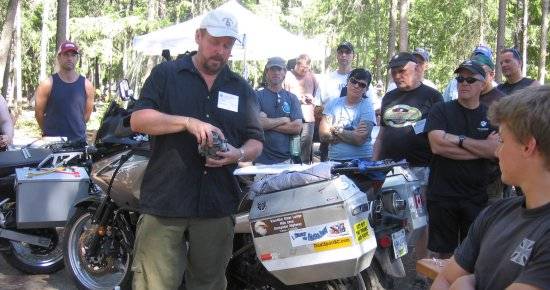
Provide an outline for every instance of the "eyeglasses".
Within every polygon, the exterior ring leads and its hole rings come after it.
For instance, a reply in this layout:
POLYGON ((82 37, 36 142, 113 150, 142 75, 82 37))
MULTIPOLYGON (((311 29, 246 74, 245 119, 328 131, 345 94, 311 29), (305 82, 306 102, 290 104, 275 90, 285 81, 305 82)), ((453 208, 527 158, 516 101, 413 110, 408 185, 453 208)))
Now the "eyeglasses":
POLYGON ((349 80, 350 83, 354 85, 357 85, 362 88, 366 88, 367 86, 367 84, 359 81, 356 79, 352 77, 350 77, 349 80))
POLYGON ((456 79, 457 83, 461 83, 465 81, 469 84, 472 84, 476 82, 477 81, 482 81, 478 79, 473 77, 466 77, 458 76, 454 79, 456 79))
POLYGON ((279 93, 277 93, 277 99, 275 104, 275 108, 277 108, 281 105, 282 99, 279 93))

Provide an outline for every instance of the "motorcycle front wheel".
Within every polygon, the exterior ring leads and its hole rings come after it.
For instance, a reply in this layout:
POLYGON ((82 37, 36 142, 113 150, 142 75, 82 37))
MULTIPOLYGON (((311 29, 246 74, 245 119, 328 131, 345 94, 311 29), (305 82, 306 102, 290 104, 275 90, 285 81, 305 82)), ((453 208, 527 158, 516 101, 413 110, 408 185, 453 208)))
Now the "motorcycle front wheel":
POLYGON ((51 239, 51 245, 47 248, 29 244, 24 242, 14 241, 9 241, 9 250, 1 253, 8 264, 22 272, 29 274, 49 274, 54 273, 63 268, 63 253, 61 243, 63 232, 63 228, 47 228, 43 229, 36 229, 24 230, 25 233, 48 238, 51 239))
POLYGON ((69 221, 66 226, 66 233, 63 244, 64 246, 64 258, 70 275, 80 289, 92 289, 96 290, 107 289, 112 289, 119 285, 121 289, 130 289, 131 279, 131 262, 132 258, 131 249, 126 249, 120 241, 127 238, 124 232, 115 227, 109 227, 110 234, 99 238, 97 236, 97 227, 91 223, 92 218, 95 208, 87 208, 85 209, 78 209, 74 215, 69 221), (89 242, 94 238, 98 238, 95 249, 88 247, 93 243, 89 242))

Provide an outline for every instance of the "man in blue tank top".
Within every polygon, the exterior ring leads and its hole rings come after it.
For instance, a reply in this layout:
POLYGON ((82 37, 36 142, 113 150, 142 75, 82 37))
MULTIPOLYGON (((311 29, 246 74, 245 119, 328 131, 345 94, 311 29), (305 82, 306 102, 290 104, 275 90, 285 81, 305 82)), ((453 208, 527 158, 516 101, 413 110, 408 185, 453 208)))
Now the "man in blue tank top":
POLYGON ((65 41, 60 46, 57 53, 58 68, 58 72, 40 83, 36 91, 35 116, 43 136, 61 136, 66 137, 70 140, 86 140, 86 123, 89 119, 92 111, 95 92, 94 88, 90 81, 83 76, 77 73, 75 69, 79 54, 79 50, 76 44, 69 41, 65 41))

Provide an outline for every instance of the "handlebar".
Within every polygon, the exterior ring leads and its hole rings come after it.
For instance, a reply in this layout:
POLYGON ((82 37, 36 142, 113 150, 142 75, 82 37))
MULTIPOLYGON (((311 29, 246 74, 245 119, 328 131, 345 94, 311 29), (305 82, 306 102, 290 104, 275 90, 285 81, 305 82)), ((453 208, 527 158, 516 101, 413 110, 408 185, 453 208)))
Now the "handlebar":
POLYGON ((366 160, 354 159, 354 160, 336 165, 331 169, 331 174, 337 174, 354 173, 365 174, 375 172, 387 172, 397 166, 406 166, 409 164, 404 160, 398 161, 396 162, 389 159, 378 161, 370 161, 366 160))

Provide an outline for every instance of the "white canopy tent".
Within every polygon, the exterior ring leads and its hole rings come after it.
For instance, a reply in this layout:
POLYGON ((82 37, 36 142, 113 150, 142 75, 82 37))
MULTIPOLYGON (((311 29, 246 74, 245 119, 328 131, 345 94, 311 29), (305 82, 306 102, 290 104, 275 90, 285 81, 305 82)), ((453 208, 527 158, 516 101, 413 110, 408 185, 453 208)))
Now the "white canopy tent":
MULTIPOLYGON (((292 34, 278 25, 256 15, 235 1, 231 0, 215 9, 223 9, 235 15, 238 21, 239 31, 243 36, 243 44, 236 42, 232 52, 232 60, 265 60, 270 57, 279 56, 288 59, 293 58, 303 53, 307 54, 313 59, 323 60, 325 56, 325 45, 313 39, 308 39, 292 34)), ((185 22, 177 24, 143 35, 134 37, 133 42, 133 49, 146 55, 160 55, 164 49, 169 49, 173 56, 188 51, 196 50, 197 46, 194 39, 195 32, 205 14, 203 14, 185 22)))

